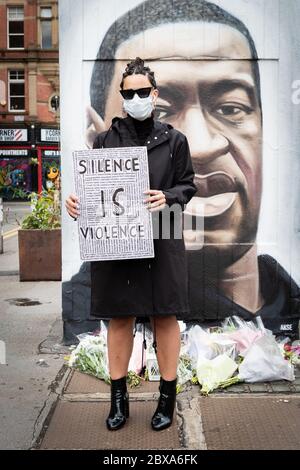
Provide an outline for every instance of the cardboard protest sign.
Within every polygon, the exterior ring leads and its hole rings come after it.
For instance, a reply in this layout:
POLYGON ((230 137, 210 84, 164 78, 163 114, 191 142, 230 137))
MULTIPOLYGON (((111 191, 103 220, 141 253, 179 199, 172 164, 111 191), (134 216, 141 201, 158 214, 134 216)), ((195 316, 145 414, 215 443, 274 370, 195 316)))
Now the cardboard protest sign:
POLYGON ((149 181, 147 147, 130 147, 126 148, 108 148, 73 151, 73 163, 76 193, 80 202, 80 215, 78 219, 78 225, 80 256, 82 260, 89 261, 146 258, 154 257, 152 226, 151 214, 144 203, 146 196, 143 192, 150 188, 149 181))

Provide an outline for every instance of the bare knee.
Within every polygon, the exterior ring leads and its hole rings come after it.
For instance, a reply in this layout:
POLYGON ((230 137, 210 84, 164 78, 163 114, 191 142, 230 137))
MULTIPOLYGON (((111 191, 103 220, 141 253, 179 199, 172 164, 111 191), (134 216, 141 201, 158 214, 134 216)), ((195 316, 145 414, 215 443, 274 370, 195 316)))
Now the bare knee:
POLYGON ((120 317, 114 318, 109 321, 109 329, 113 328, 115 330, 122 330, 122 329, 126 330, 134 327, 133 326, 134 317, 129 316, 127 317, 120 317))
POLYGON ((171 326, 178 324, 176 316, 172 315, 167 315, 169 316, 161 316, 153 317, 151 322, 152 324, 152 328, 153 326, 157 329, 162 329, 167 328, 171 326))

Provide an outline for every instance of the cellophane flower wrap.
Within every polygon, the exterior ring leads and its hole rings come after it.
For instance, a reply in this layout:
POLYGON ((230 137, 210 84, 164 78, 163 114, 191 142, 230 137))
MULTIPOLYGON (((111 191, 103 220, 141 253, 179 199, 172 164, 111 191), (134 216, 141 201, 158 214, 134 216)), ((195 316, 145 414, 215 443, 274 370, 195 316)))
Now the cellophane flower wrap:
MULTIPOLYGON (((217 328, 202 328, 199 324, 187 327, 180 321, 181 341, 181 347, 177 373, 177 391, 182 391, 184 384, 191 382, 200 384, 202 394, 207 394, 219 387, 226 387, 241 381, 252 383, 262 381, 285 380, 294 381, 294 365, 300 364, 300 340, 296 341, 291 345, 288 339, 277 340, 271 332, 265 328, 261 319, 257 316, 252 322, 247 322, 236 316, 228 318, 217 328)), ((105 324, 101 321, 101 328, 98 334, 83 334, 78 336, 80 342, 77 347, 73 350, 69 359, 69 365, 79 370, 109 382, 109 373, 107 351, 107 332, 105 324)), ((156 358, 153 346, 153 334, 149 326, 138 324, 135 333, 133 351, 129 365, 128 380, 131 386, 138 386, 142 380, 147 380, 148 374, 146 367, 148 357, 152 362, 156 358), (144 378, 140 376, 145 371, 144 378)))

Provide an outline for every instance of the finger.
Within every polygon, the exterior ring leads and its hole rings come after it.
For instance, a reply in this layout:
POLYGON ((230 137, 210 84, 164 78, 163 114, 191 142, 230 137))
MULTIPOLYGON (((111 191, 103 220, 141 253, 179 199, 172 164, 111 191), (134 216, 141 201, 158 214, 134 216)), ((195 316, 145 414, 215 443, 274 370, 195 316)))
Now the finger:
POLYGON ((159 201, 153 202, 150 206, 150 208, 153 208, 161 206, 163 203, 164 205, 164 201, 160 200, 159 201))
POLYGON ((77 218, 79 215, 79 214, 73 211, 67 211, 70 216, 77 219, 77 218))
POLYGON ((81 213, 77 210, 71 208, 67 208, 67 212, 73 217, 78 217, 80 214, 81 213))
POLYGON ((71 207, 76 208, 74 209, 79 209, 79 204, 78 202, 74 202, 71 200, 67 200, 68 205, 71 207))
POLYGON ((158 200, 161 200, 162 198, 158 196, 154 196, 150 198, 149 198, 144 201, 145 204, 154 202, 158 200))
POLYGON ((93 145, 98 133, 95 129, 93 123, 91 126, 87 128, 85 138, 85 143, 88 149, 93 149, 93 145))
POLYGON ((153 197, 150 197, 144 200, 145 205, 146 204, 150 202, 150 203, 155 200, 157 200, 152 198, 155 196, 151 196, 153 197))
POLYGON ((150 194, 148 195, 152 194, 151 195, 157 194, 161 192, 160 190, 152 190, 154 189, 150 190, 152 189, 144 191, 144 194, 150 194))
POLYGON ((156 207, 153 208, 152 206, 149 210, 150 212, 154 212, 162 210, 166 205, 166 203, 161 204, 160 206, 156 207))
POLYGON ((104 121, 103 120, 93 107, 89 106, 87 106, 86 111, 87 115, 87 119, 90 127, 93 123, 95 131, 98 133, 104 132, 107 128, 104 121))
POLYGON ((65 206, 68 211, 71 210, 77 213, 78 212, 79 214, 79 206, 76 204, 68 202, 70 203, 68 203, 66 202, 65 206))
POLYGON ((70 211, 77 214, 78 216, 79 214, 79 209, 78 205, 75 204, 71 202, 71 203, 67 201, 66 202, 65 206, 68 212, 70 212, 70 211))
POLYGON ((165 195, 162 193, 158 193, 158 194, 151 196, 144 201, 145 203, 155 201, 162 199, 165 199, 165 195))
POLYGON ((74 201, 79 202, 79 198, 74 194, 72 194, 74 193, 70 194, 68 199, 70 199, 74 201))

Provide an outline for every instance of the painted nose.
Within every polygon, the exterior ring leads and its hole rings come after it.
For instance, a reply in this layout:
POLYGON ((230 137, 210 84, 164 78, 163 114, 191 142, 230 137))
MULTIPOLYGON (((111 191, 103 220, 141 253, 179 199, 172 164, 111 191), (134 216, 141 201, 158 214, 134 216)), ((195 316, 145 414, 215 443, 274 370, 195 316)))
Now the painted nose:
POLYGON ((184 121, 184 132, 188 139, 189 144, 192 157, 200 160, 204 164, 227 153, 229 149, 229 142, 223 135, 211 129, 203 112, 200 106, 193 106, 186 111, 184 121))

